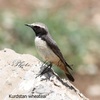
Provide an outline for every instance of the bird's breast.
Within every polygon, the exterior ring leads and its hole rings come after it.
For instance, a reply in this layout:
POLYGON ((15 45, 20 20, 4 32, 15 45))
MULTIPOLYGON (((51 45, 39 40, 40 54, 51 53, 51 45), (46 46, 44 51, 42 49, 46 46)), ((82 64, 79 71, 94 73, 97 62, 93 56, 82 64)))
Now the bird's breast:
POLYGON ((40 38, 38 37, 36 37, 35 40, 35 45, 37 49, 39 54, 40 54, 43 59, 51 62, 55 62, 59 61, 59 59, 57 55, 55 55, 55 53, 48 47, 46 42, 40 38))

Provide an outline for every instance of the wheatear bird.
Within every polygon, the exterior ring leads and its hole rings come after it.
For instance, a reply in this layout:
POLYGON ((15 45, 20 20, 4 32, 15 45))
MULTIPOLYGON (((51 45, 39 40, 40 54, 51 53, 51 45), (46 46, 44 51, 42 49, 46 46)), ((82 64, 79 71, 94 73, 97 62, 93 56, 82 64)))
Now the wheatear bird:
POLYGON ((69 80, 73 82, 74 80, 73 76, 71 75, 68 69, 69 67, 72 71, 72 68, 70 66, 65 60, 62 54, 55 41, 54 41, 49 33, 48 28, 42 23, 35 23, 31 24, 24 24, 27 26, 31 27, 35 33, 36 37, 35 38, 35 45, 39 53, 44 60, 50 62, 52 67, 52 64, 54 64, 59 67, 64 71, 67 76, 69 80))

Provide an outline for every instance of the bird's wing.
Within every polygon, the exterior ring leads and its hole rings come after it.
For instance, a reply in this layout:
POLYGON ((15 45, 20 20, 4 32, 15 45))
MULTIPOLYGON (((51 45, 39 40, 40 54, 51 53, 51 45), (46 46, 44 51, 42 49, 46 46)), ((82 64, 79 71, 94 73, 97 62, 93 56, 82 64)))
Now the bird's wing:
POLYGON ((57 45, 55 41, 50 37, 52 36, 45 35, 47 36, 43 36, 42 39, 45 40, 48 46, 60 59, 64 64, 66 66, 67 66, 72 70, 71 66, 66 62, 61 52, 60 51, 60 50, 57 45), (52 41, 52 42, 51 43, 51 41, 52 41))

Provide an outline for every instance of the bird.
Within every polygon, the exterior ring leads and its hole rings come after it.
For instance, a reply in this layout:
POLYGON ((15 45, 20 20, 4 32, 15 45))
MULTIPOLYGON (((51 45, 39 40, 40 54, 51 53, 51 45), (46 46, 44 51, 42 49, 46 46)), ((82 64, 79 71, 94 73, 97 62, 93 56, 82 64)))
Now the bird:
POLYGON ((48 29, 46 25, 44 23, 38 22, 34 22, 36 23, 28 24, 24 24, 27 26, 31 28, 32 28, 33 32, 34 30, 35 36, 35 45, 37 49, 37 51, 43 59, 44 61, 48 61, 50 64, 51 67, 53 63, 55 65, 57 66, 65 73, 67 77, 70 81, 74 82, 74 79, 69 70, 70 69, 72 70, 71 66, 68 64, 64 58, 62 53, 61 52, 61 51, 57 45, 57 44, 54 40, 50 34, 48 29))

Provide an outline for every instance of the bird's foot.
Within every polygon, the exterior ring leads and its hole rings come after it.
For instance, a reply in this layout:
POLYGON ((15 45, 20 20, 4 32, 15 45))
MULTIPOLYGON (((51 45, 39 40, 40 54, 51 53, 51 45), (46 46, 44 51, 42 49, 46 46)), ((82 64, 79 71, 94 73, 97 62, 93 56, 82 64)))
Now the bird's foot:
POLYGON ((52 66, 52 65, 51 61, 48 65, 48 62, 44 62, 43 66, 46 65, 46 66, 40 74, 42 75, 50 71, 52 66))
POLYGON ((52 66, 52 63, 47 64, 49 63, 45 61, 42 65, 42 67, 46 67, 36 76, 36 78, 43 75, 44 74, 50 71, 52 66))

